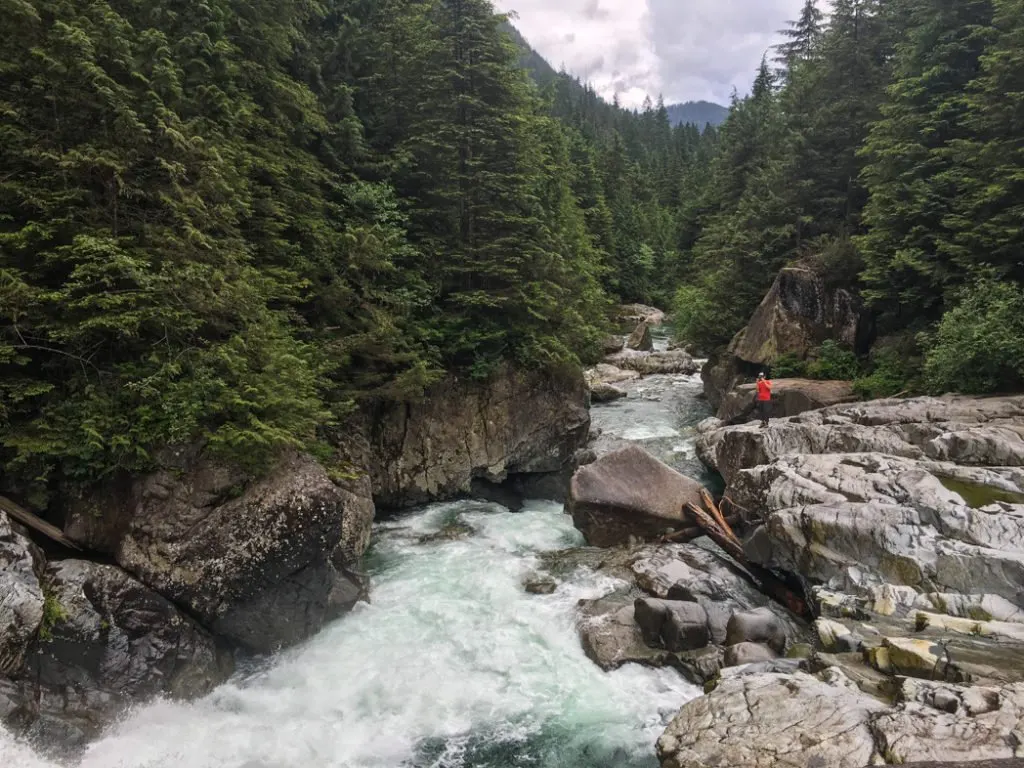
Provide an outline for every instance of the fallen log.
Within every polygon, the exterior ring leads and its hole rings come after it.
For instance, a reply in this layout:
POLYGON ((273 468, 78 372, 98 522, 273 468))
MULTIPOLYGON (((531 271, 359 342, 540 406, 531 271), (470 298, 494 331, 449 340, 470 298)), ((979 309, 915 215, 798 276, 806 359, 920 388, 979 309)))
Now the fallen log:
POLYGON ((730 537, 708 513, 692 503, 687 503, 686 508, 694 517, 699 525, 708 535, 717 544, 749 573, 756 586, 765 594, 781 604, 796 615, 806 619, 814 618, 812 612, 803 597, 796 594, 781 580, 765 568, 749 562, 745 554, 741 543, 734 534, 730 537))
MULTIPOLYGON (((664 536, 658 540, 658 543, 670 543, 685 542, 706 535, 705 530, 696 524, 695 526, 687 526, 664 536)), ((726 517, 726 520, 730 526, 735 526, 742 523, 742 518, 737 515, 726 517)))
POLYGON ((69 548, 81 551, 81 546, 65 536, 61 530, 30 512, 4 496, 0 496, 0 509, 22 524, 69 548))

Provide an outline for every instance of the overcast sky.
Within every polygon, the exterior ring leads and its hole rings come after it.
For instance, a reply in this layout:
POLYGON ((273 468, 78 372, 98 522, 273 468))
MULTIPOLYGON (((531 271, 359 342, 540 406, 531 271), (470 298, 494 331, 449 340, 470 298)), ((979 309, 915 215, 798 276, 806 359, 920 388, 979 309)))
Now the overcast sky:
POLYGON ((647 93, 655 100, 660 93, 668 103, 705 99, 727 105, 734 86, 743 94, 748 91, 761 57, 778 39, 777 30, 784 28, 788 20, 795 19, 805 0, 494 0, 499 10, 518 12, 514 23, 529 41, 556 69, 562 67, 590 82, 608 99, 617 94, 623 106, 639 106, 647 93))

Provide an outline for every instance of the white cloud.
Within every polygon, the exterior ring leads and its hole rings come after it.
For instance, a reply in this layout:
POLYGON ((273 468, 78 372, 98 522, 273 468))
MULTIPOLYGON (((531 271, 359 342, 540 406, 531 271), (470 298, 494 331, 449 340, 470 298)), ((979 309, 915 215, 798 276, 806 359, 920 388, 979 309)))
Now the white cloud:
POLYGON ((562 67, 592 83, 606 99, 618 95, 623 105, 638 106, 648 94, 654 99, 661 93, 668 103, 704 99, 726 104, 733 89, 747 92, 762 54, 778 40, 777 31, 798 14, 805 0, 494 0, 499 10, 517 12, 516 25, 529 41, 556 68, 562 67))

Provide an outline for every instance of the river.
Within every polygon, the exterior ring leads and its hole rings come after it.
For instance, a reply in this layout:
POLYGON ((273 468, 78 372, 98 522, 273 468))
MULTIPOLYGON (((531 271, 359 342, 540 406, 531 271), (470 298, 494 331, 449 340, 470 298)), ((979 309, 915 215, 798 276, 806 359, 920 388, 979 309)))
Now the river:
MULTIPOLYGON (((536 569, 541 553, 582 545, 582 539, 559 504, 531 501, 517 514, 490 503, 461 501, 435 505, 377 525, 368 560, 374 599, 303 644, 237 676, 205 698, 191 703, 161 701, 138 707, 87 751, 75 768, 433 768, 649 768, 656 765, 653 744, 680 706, 700 692, 672 671, 629 666, 606 674, 584 657, 575 629, 577 600, 602 596, 615 588, 615 581, 584 568, 565 578, 552 595, 531 595, 522 588, 523 579, 536 569), (429 536, 456 523, 470 532, 452 540, 429 536)), ((706 479, 693 453, 693 426, 708 413, 697 377, 660 376, 628 384, 629 399, 593 408, 594 426, 603 431, 596 447, 602 453, 626 441, 638 442, 683 472, 706 479)), ((6 768, 58 768, 0 730, 0 764, 6 768)))

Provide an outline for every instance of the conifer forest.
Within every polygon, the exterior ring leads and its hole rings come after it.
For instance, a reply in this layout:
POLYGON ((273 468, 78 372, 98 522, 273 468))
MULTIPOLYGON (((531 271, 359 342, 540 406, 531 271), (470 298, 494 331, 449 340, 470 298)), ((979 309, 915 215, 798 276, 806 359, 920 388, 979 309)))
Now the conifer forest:
POLYGON ((868 354, 829 348, 828 357, 870 397, 906 392, 999 392, 1024 387, 1024 0, 809 0, 719 127, 673 125, 659 100, 633 111, 605 101, 588 85, 550 68, 485 0, 93 0, 0 0, 0 458, 5 484, 26 498, 63 484, 90 483, 117 470, 144 472, 162 447, 201 439, 230 457, 254 461, 285 445, 315 449, 320 435, 365 399, 412 399, 447 372, 484 379, 505 362, 532 368, 575 368, 599 359, 615 303, 641 302, 672 310, 676 336, 708 355, 722 349, 746 322, 784 265, 812 263, 834 284, 859 293, 876 314, 876 341, 868 354))

